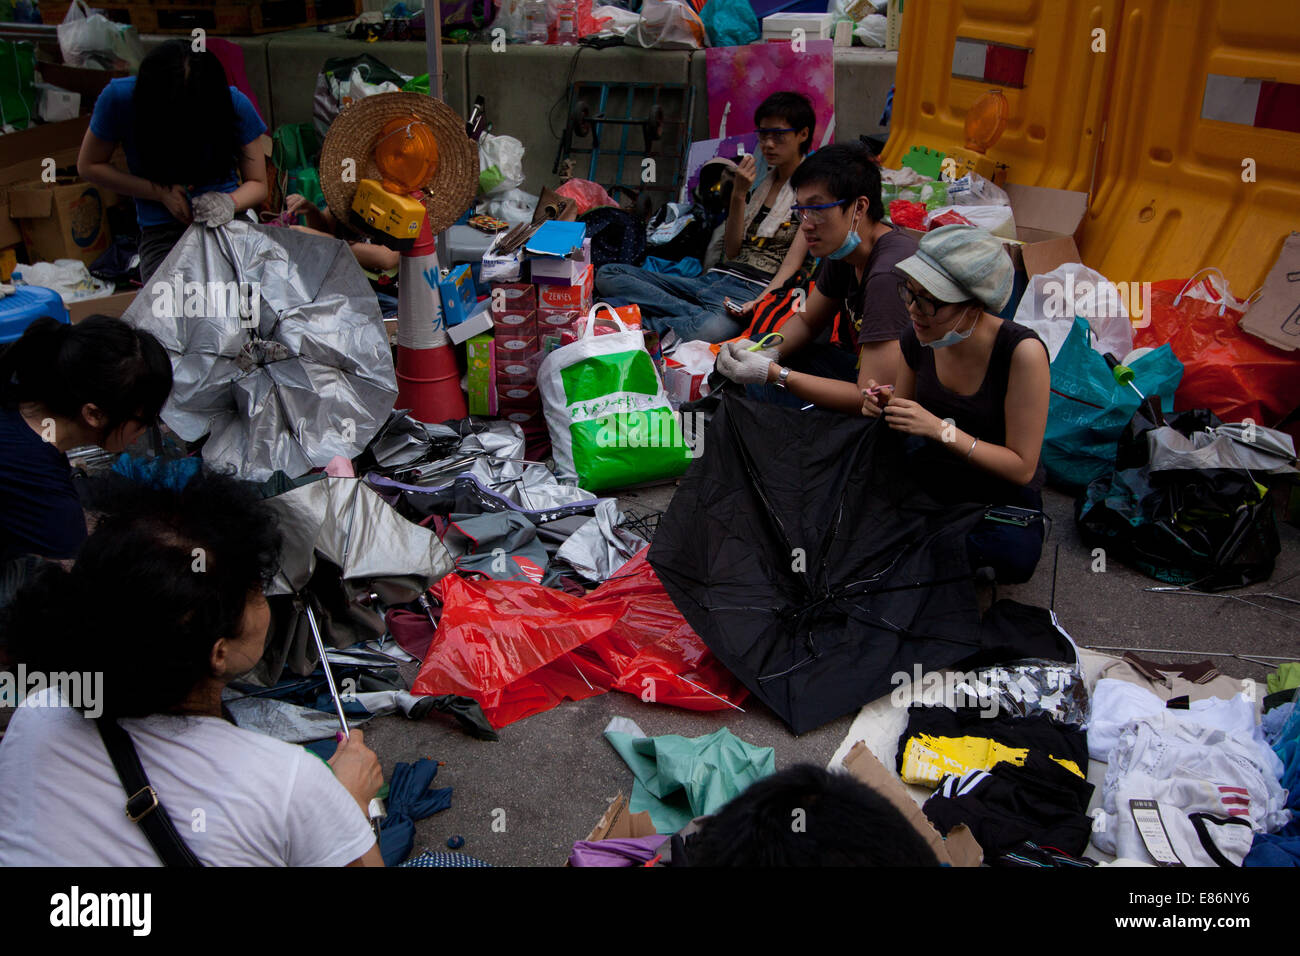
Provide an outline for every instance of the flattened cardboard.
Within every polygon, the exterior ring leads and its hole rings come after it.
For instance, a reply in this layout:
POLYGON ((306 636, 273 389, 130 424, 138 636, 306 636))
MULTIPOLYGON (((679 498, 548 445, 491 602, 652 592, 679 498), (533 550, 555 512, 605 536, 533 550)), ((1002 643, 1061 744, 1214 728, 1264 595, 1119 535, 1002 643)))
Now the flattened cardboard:
POLYGON ((120 318, 136 297, 138 290, 131 290, 100 298, 76 301, 69 304, 68 309, 71 323, 75 324, 85 318, 92 315, 104 315, 116 318, 120 318))
POLYGON ((951 830, 946 840, 937 832, 896 775, 884 767, 863 741, 859 741, 843 760, 844 769, 857 779, 866 784, 894 804, 935 853, 941 862, 957 867, 979 866, 983 859, 982 851, 967 828, 959 826, 951 830))
POLYGON ((1259 298, 1246 312, 1239 323, 1241 329, 1275 347, 1289 352, 1300 347, 1300 233, 1292 232, 1286 239, 1277 260, 1267 276, 1259 298))
POLYGON ((608 839, 623 839, 654 835, 656 832, 650 814, 646 811, 631 813, 628 808, 629 804, 628 799, 620 792, 596 825, 586 838, 587 842, 608 839))

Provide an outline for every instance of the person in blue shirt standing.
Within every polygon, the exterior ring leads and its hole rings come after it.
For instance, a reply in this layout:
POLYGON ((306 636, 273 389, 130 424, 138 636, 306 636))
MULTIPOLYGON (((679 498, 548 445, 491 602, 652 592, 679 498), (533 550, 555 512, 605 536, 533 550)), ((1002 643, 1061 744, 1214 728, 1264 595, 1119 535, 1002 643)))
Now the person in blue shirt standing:
POLYGON ((212 52, 192 50, 189 40, 174 40, 161 44, 144 58, 137 76, 111 80, 97 100, 78 158, 77 171, 86 181, 134 198, 141 235, 139 252, 141 280, 147 281, 192 221, 218 226, 261 203, 267 196, 266 160, 256 142, 267 130, 249 99, 229 83, 219 59, 212 52), (123 147, 130 172, 123 172, 109 162, 119 142, 123 147))

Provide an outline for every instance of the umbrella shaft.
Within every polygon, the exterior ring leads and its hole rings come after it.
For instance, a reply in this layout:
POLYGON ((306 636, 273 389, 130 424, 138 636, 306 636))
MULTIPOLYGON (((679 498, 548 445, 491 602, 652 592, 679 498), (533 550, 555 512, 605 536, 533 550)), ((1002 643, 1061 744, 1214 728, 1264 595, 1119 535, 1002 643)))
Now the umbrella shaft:
POLYGON ((327 657, 326 651, 313 610, 310 605, 304 602, 306 612, 310 628, 320 657, 320 661, 344 736, 350 737, 349 728, 342 704, 327 657))

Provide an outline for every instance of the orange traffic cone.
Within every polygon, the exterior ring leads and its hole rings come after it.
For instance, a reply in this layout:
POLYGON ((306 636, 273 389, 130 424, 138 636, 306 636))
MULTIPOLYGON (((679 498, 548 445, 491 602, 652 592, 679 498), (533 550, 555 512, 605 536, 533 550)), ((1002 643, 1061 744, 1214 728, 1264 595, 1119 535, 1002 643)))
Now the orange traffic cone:
POLYGON ((399 268, 399 299, 396 373, 399 392, 396 407, 409 409, 416 420, 432 424, 466 417, 468 413, 465 396, 459 384, 460 375, 452 345, 447 335, 437 285, 439 276, 435 242, 426 216, 419 239, 410 250, 403 252, 399 268))

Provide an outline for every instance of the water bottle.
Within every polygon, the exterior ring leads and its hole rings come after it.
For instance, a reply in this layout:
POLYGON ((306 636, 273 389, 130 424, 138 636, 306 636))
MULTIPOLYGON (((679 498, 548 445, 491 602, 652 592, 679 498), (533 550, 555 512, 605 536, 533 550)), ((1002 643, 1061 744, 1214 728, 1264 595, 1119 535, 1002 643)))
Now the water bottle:
POLYGON ((530 44, 546 44, 548 39, 548 12, 546 0, 524 0, 524 13, 526 42, 530 44))
POLYGON ((557 7, 557 18, 556 43, 562 45, 576 45, 579 40, 577 23, 578 13, 576 0, 559 0, 557 7))

